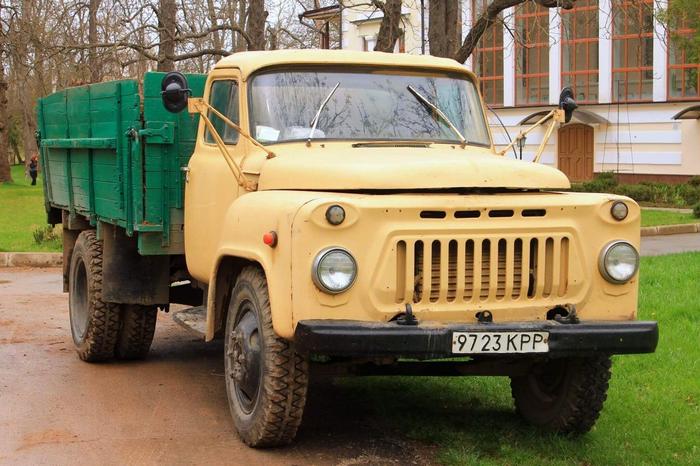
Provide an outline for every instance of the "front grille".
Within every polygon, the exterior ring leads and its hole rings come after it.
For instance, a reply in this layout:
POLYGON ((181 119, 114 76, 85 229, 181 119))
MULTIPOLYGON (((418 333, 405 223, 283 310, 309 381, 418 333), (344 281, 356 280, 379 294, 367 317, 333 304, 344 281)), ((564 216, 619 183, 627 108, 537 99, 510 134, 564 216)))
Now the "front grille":
POLYGON ((570 238, 566 235, 549 235, 500 238, 487 237, 418 239, 399 239, 396 244, 396 302, 420 304, 448 302, 476 302, 496 300, 534 299, 565 296, 568 286, 569 252, 570 238))

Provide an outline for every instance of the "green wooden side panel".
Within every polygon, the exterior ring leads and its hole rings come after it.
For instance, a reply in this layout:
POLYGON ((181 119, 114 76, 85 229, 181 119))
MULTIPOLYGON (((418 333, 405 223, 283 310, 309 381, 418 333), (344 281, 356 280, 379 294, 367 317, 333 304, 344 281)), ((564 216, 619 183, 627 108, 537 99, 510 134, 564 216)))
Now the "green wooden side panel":
MULTIPOLYGON (((45 197, 47 210, 52 207, 68 210, 71 215, 80 214, 88 217, 93 224, 101 221, 124 227, 129 235, 137 235, 141 254, 184 254, 183 233, 183 212, 184 184, 180 167, 187 165, 194 146, 199 119, 184 112, 177 114, 168 113, 161 103, 160 84, 165 73, 147 73, 144 78, 143 100, 136 80, 115 81, 66 89, 40 99, 37 105, 41 164, 44 170, 45 197)), ((193 96, 202 96, 207 75, 187 75, 193 96)))
MULTIPOLYGON (((147 73, 144 78, 144 135, 142 142, 144 146, 143 157, 143 183, 145 195, 144 202, 144 221, 148 224, 162 224, 164 234, 159 248, 158 242, 154 235, 140 235, 139 240, 140 251, 145 254, 166 253, 184 253, 184 238, 183 234, 184 218, 184 175, 180 168, 186 166, 194 149, 199 118, 184 111, 177 114, 170 113, 163 107, 161 99, 161 83, 164 73, 147 73)), ((205 74, 187 74, 188 83, 194 97, 202 97, 206 80, 205 74)))

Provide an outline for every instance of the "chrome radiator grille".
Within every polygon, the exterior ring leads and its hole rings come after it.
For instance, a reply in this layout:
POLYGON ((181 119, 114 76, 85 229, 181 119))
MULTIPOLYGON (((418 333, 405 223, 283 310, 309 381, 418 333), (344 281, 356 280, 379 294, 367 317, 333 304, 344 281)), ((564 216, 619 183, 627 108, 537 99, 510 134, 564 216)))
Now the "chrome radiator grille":
POLYGON ((565 296, 568 285, 570 237, 563 234, 559 235, 510 237, 506 238, 476 237, 454 239, 446 238, 401 239, 396 242, 396 302, 417 304, 467 302, 534 299, 565 296))

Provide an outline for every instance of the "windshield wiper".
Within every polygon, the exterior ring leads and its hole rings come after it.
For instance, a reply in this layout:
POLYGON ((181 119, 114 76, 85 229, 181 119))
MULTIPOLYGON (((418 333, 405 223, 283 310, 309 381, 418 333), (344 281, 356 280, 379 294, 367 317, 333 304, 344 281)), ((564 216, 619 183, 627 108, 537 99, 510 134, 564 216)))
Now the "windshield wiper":
POLYGON ((322 111, 335 92, 338 88, 341 82, 337 82, 336 84, 327 96, 323 101, 319 107, 314 117, 310 123, 311 130, 307 139, 306 144, 307 148, 311 145, 311 141, 317 125, 319 120, 319 117, 322 111))
POLYGON ((410 85, 408 85, 407 88, 415 97, 429 109, 433 110, 450 128, 460 139, 462 148, 466 146, 468 142, 462 134, 451 121, 444 112, 441 111, 437 106, 432 103, 425 97, 421 94, 414 88, 410 85))

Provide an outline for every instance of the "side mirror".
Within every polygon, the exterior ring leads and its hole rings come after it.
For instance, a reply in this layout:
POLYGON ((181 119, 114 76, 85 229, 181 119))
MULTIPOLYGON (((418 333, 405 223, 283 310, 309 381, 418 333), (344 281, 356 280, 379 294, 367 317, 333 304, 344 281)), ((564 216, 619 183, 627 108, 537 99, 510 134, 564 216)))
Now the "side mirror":
POLYGON ((570 87, 565 87, 561 92, 559 102, 559 108, 564 110, 565 116, 565 123, 568 123, 571 119, 572 115, 574 111, 578 106, 575 101, 573 92, 570 87))
POLYGON ((187 79, 182 73, 176 72, 169 72, 163 79, 161 85, 161 95, 164 107, 171 113, 179 113, 187 107, 187 103, 191 90, 189 89, 187 79))

